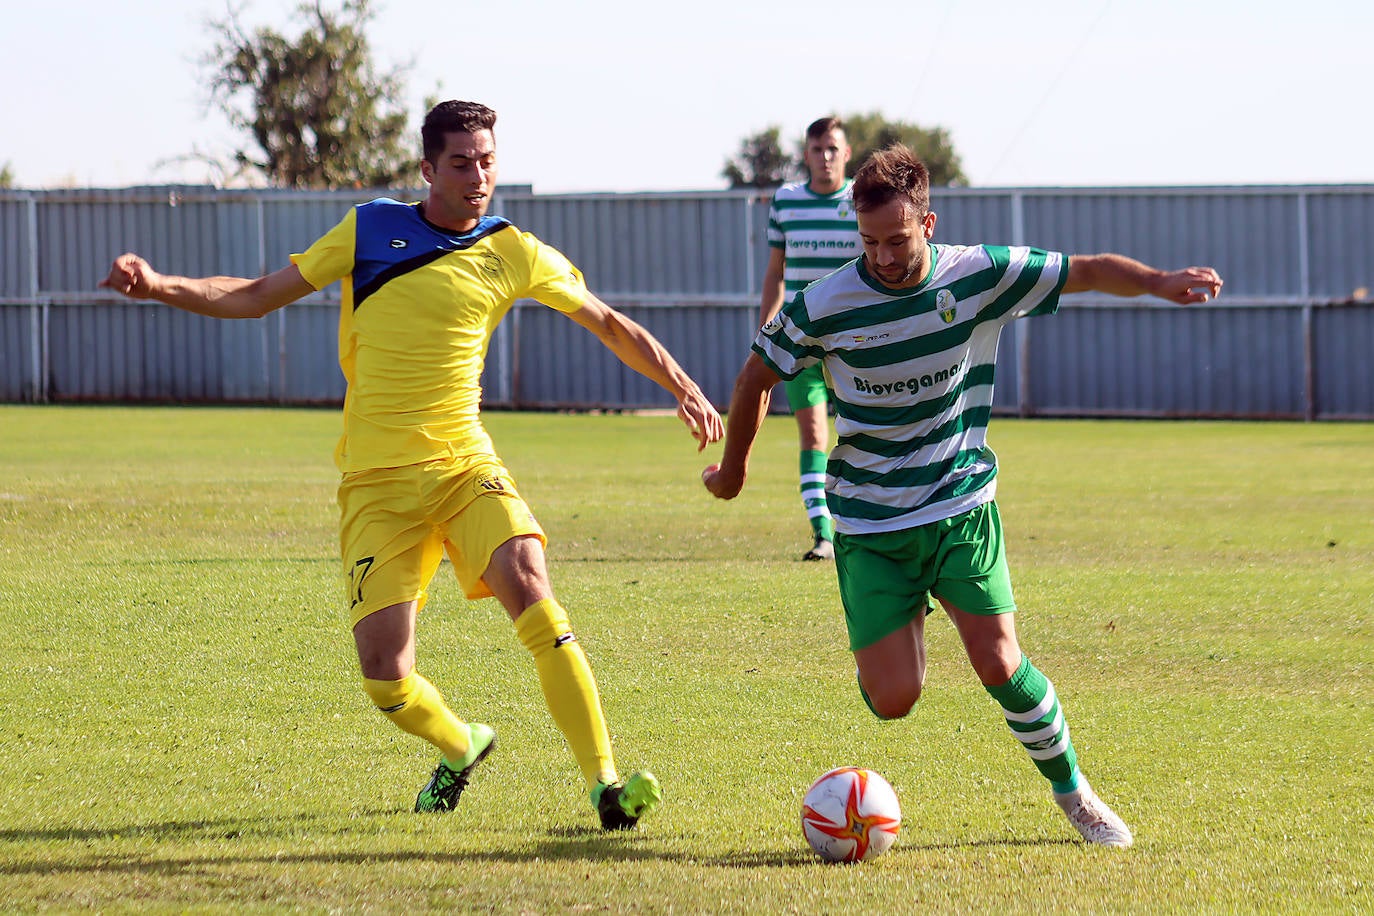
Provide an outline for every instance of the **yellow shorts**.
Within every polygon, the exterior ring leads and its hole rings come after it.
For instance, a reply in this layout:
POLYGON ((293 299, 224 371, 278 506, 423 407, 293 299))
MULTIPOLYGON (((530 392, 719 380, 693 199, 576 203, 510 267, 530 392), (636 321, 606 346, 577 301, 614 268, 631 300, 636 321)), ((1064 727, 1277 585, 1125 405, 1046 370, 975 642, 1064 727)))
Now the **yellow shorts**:
POLYGON ((481 578, 495 549, 515 536, 534 535, 546 546, 546 535, 515 488, 510 474, 494 456, 475 464, 470 460, 442 459, 406 467, 375 469, 346 473, 339 484, 340 542, 351 627, 369 613, 415 599, 421 609, 426 604, 428 587, 446 551, 468 599, 484 598, 493 594, 481 578))

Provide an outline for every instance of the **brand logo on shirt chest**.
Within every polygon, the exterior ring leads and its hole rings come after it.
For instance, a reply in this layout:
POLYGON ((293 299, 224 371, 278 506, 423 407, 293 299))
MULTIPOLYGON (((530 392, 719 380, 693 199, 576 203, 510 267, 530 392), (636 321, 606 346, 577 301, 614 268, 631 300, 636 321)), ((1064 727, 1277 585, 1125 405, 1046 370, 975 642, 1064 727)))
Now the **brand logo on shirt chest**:
POLYGON ((900 394, 917 394, 923 389, 931 388, 953 380, 958 376, 962 364, 957 363, 947 369, 941 369, 934 372, 888 382, 872 380, 857 376, 852 377, 853 387, 857 392, 881 397, 890 397, 900 394))

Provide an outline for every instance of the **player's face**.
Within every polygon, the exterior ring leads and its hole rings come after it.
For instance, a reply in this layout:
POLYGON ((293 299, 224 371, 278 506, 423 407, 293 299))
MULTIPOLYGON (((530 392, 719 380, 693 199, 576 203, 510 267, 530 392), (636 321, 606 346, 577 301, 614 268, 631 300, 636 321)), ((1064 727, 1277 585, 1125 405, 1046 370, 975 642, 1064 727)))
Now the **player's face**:
POLYGON ((928 269, 928 240, 932 237, 936 219, 935 212, 917 213, 910 200, 895 198, 881 206, 857 213, 858 230, 868 271, 885 286, 896 289, 914 288, 925 280, 928 269))
POLYGON ((445 135, 445 146, 434 163, 422 158, 421 166, 423 177, 431 185, 425 211, 426 218, 437 225, 464 231, 472 228, 486 213, 495 187, 497 174, 494 138, 490 130, 480 130, 474 133, 452 132, 445 135))
POLYGON ((842 130, 830 130, 815 138, 808 138, 804 154, 804 161, 810 177, 809 184, 812 190, 822 193, 830 193, 839 189, 845 180, 845 167, 851 157, 851 151, 842 130))

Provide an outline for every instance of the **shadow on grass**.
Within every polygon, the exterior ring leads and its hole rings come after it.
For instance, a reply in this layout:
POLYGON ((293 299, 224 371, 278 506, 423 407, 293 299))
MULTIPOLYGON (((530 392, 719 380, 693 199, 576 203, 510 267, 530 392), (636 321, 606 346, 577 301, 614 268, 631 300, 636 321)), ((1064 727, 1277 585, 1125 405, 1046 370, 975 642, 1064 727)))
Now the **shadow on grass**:
MULTIPOLYGON (((165 856, 70 849, 86 861, 55 861, 52 856, 24 859, 0 852, 0 875, 131 873, 167 875, 213 867, 296 864, 335 864, 358 865, 437 863, 494 863, 513 864, 650 860, 729 869, 790 868, 818 865, 820 860, 805 849, 772 849, 712 856, 666 850, 654 845, 661 839, 650 833, 603 831, 587 826, 551 828, 544 839, 524 848, 475 851, 390 851, 386 852, 322 851, 289 855, 270 853, 165 856)), ((101 828, 0 829, 0 844, 40 842, 46 844, 155 840, 165 842, 260 842, 274 833, 294 834, 320 822, 338 823, 338 815, 302 814, 282 818, 175 821, 101 828)), ((898 856, 983 848, 1054 847, 1073 845, 1073 840, 1029 839, 985 839, 941 844, 905 844, 895 852, 898 856)), ((404 812, 392 808, 356 812, 356 818, 393 817, 404 812)))

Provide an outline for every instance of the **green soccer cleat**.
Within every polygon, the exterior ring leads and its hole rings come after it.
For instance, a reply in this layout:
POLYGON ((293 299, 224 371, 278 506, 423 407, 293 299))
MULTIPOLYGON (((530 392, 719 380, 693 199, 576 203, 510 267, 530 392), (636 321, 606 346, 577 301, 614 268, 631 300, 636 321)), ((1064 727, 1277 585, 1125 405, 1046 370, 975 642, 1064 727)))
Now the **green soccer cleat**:
POLYGON ((480 748, 476 756, 470 764, 460 770, 454 770, 442 757, 428 784, 418 794, 415 805, 415 812, 448 812, 454 808, 467 785, 473 771, 490 753, 496 747, 496 739, 493 730, 486 725, 474 723, 468 726, 472 745, 480 748))
POLYGON ((661 789, 655 776, 650 771, 639 771, 624 780, 611 784, 600 783, 593 791, 592 799, 600 817, 602 828, 606 830, 626 830, 634 828, 642 816, 657 806, 661 799, 661 789))

